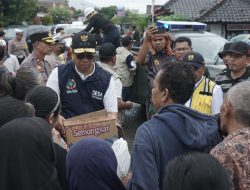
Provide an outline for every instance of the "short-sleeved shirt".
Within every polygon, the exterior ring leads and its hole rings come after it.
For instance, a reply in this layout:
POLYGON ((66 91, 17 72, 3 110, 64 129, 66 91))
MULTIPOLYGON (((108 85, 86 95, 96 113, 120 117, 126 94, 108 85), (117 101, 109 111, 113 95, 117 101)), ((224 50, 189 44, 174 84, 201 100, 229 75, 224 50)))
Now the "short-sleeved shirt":
MULTIPOLYGON (((118 112, 117 99, 115 91, 115 84, 114 79, 115 78, 111 77, 108 89, 107 89, 103 99, 104 107, 107 111, 108 112, 112 112, 116 113, 118 112)), ((46 85, 46 86, 52 88, 60 97, 60 91, 58 75, 58 67, 56 67, 52 72, 50 76, 46 85)), ((87 76, 85 76, 81 73, 75 68, 77 73, 78 73, 82 80, 85 80, 86 78, 92 76, 95 71, 95 63, 94 65, 94 69, 92 73, 87 76)))
POLYGON ((227 136, 224 140, 224 141, 219 144, 213 149, 212 148, 211 155, 212 155, 221 162, 224 167, 228 170, 229 170, 232 184, 232 189, 239 190, 249 190, 250 188, 250 162, 249 158, 250 154, 250 127, 246 127, 248 128, 243 128, 238 130, 227 136))
POLYGON ((8 52, 11 54, 18 56, 25 56, 25 57, 29 55, 27 43, 24 40, 18 41, 14 39, 10 41, 8 47, 8 52))
POLYGON ((44 83, 45 85, 51 72, 51 67, 49 63, 45 60, 40 60, 40 62, 38 65, 35 57, 35 53, 33 51, 32 54, 31 54, 21 63, 21 67, 31 67, 35 68, 38 72, 40 72, 42 77, 44 81, 44 83))
POLYGON ((220 74, 216 76, 215 81, 217 85, 220 85, 223 92, 224 93, 225 93, 233 86, 238 83, 245 81, 250 81, 250 69, 248 66, 246 71, 241 77, 234 79, 231 77, 231 73, 230 73, 229 69, 223 70, 220 74))
POLYGON ((9 54, 7 59, 3 62, 3 64, 7 69, 9 72, 13 73, 13 74, 17 72, 17 71, 20 67, 18 60, 16 57, 17 56, 11 55, 9 54))

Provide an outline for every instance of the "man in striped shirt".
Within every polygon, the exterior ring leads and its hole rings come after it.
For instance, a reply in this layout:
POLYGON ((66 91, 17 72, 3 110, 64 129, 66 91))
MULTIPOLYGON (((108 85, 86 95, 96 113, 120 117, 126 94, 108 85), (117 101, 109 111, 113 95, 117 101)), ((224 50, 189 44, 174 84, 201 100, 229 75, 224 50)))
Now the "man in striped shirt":
POLYGON ((234 85, 240 82, 245 81, 250 81, 250 68, 247 67, 247 65, 250 61, 250 47, 247 43, 240 41, 239 42, 235 42, 231 44, 228 50, 223 53, 228 53, 229 57, 228 64, 228 69, 216 76, 215 80, 216 84, 220 85, 224 93, 225 93, 234 85))

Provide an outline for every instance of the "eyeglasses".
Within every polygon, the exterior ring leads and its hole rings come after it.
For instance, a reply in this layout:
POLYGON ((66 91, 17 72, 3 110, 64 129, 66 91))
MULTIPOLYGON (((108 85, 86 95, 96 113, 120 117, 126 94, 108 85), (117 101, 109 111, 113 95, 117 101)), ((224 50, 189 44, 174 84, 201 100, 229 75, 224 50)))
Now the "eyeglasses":
POLYGON ((83 53, 75 53, 76 58, 78 59, 82 59, 86 58, 89 59, 93 59, 94 58, 94 54, 93 53, 85 52, 83 53))

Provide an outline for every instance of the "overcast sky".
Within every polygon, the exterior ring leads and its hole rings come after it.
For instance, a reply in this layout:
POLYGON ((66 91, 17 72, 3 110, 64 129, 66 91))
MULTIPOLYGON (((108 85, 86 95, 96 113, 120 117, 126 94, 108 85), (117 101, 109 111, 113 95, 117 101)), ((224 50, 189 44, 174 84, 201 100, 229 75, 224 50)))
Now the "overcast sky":
MULTIPOLYGON (((146 5, 152 4, 152 0, 69 0, 70 6, 72 6, 78 9, 83 9, 87 7, 88 6, 93 6, 101 8, 102 7, 112 6, 114 5, 118 7, 124 7, 128 9, 138 9, 140 13, 145 13, 146 11, 146 5)), ((168 1, 166 0, 155 0, 155 4, 158 5, 162 5, 168 1)))

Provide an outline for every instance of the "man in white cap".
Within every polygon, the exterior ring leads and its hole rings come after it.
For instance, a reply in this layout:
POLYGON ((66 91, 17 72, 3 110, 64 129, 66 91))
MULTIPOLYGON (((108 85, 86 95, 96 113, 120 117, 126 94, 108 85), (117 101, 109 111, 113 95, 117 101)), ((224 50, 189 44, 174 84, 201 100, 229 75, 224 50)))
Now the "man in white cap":
POLYGON ((28 47, 24 39, 23 38, 23 33, 24 31, 19 29, 15 29, 16 35, 16 37, 12 40, 9 42, 8 49, 8 53, 16 56, 20 64, 29 54, 28 47))
POLYGON ((109 42, 113 44, 116 48, 120 46, 120 33, 118 29, 112 22, 105 18, 94 10, 93 8, 89 7, 84 10, 85 19, 85 23, 88 23, 88 26, 83 31, 90 32, 93 34, 98 34, 102 33, 103 35, 103 43, 107 43, 109 42))

